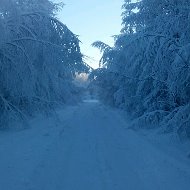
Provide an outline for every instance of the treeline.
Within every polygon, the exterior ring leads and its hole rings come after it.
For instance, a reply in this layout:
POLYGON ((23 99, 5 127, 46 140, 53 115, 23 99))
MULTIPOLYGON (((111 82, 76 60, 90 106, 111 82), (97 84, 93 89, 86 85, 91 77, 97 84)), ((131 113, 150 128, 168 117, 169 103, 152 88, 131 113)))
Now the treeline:
POLYGON ((25 120, 27 116, 42 110, 46 111, 58 105, 77 100, 77 90, 72 82, 76 72, 80 72, 87 71, 88 68, 83 64, 82 56, 79 45, 79 40, 76 35, 71 32, 66 26, 56 19, 55 13, 62 7, 62 4, 55 4, 48 0, 1 0, 0 3, 0 128, 5 127, 12 121, 19 119, 25 120))
POLYGON ((102 42, 96 42, 92 45, 103 51, 103 55, 100 61, 101 68, 93 72, 91 76, 99 87, 101 100, 111 105, 119 107, 128 111, 135 120, 136 126, 143 127, 152 127, 161 126, 164 132, 172 132, 178 136, 183 138, 190 137, 190 0, 142 0, 134 3, 129 0, 125 0, 123 7, 122 19, 123 27, 120 34, 115 37, 115 43, 114 47, 110 47, 102 42))

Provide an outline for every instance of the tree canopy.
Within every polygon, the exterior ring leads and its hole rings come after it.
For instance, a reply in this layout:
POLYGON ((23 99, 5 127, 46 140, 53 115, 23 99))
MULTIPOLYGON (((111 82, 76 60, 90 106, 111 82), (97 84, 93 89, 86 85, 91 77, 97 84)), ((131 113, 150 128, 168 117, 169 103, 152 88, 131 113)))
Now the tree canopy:
POLYGON ((83 56, 80 51, 79 40, 77 36, 73 33, 62 23, 55 16, 57 11, 62 8, 62 3, 56 4, 48 0, 0 0, 0 7, 0 83, 1 83, 0 90, 0 125, 3 126, 7 125, 7 122, 13 120, 20 118, 24 118, 28 115, 40 110, 47 110, 57 104, 62 104, 76 100, 77 91, 72 82, 76 72, 84 72, 88 70, 88 68, 83 62, 83 56))
POLYGON ((115 37, 115 43, 114 47, 109 47, 101 42, 95 42, 93 45, 104 50, 101 60, 101 68, 91 74, 95 83, 99 85, 100 91, 100 96, 103 101, 126 110, 135 118, 135 122, 139 122, 140 126, 163 126, 162 131, 172 131, 179 136, 190 137, 190 57, 189 49, 190 47, 190 19, 189 10, 190 0, 159 0, 142 0, 134 3, 130 0, 124 0, 122 17, 123 27, 120 34, 115 37))

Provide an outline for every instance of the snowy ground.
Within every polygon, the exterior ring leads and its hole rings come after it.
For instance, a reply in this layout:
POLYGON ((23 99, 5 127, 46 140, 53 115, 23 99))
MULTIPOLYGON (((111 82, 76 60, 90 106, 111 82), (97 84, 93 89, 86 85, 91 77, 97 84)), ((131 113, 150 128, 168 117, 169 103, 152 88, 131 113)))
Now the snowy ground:
POLYGON ((15 132, 5 131, 0 133, 0 190, 190 190, 190 159, 169 143, 167 146, 164 141, 160 142, 154 140, 127 128, 128 124, 122 117, 117 110, 105 107, 96 101, 84 101, 84 103, 74 107, 69 107, 63 110, 58 110, 59 119, 46 119, 38 118, 32 121, 31 128, 24 130, 15 132))

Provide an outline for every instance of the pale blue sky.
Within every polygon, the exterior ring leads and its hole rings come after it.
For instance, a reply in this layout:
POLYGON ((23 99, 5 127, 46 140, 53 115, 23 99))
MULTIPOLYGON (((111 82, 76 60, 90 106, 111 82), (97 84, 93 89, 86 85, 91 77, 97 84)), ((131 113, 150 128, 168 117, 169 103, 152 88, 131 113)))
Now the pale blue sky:
POLYGON ((63 23, 67 25, 69 29, 76 34, 79 35, 79 39, 82 41, 81 48, 82 53, 93 58, 95 60, 88 60, 87 62, 91 67, 97 68, 100 57, 101 57, 99 51, 95 48, 91 47, 91 44, 95 41, 99 40, 104 42, 112 46, 113 44, 113 40, 112 36, 120 33, 121 27, 121 14, 122 12, 121 7, 124 1, 125 0, 63 0, 65 6, 58 16, 63 23))

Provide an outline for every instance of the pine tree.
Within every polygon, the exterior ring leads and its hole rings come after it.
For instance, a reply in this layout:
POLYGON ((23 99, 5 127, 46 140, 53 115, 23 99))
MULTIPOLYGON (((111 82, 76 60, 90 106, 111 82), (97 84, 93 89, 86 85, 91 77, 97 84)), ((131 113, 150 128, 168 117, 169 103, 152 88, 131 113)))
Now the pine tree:
MULTIPOLYGON (((112 105, 120 107, 128 111, 134 118, 138 118, 141 124, 148 126, 153 124, 165 126, 163 130, 172 131, 179 135, 190 136, 190 116, 186 114, 190 108, 190 90, 189 86, 190 82, 189 67, 189 46, 190 42, 189 23, 189 10, 190 0, 184 0, 180 1, 176 0, 142 0, 134 3, 130 0, 126 0, 123 6, 123 13, 122 15, 123 27, 120 33, 116 38, 114 47, 106 48, 102 58, 105 66, 103 72, 95 72, 95 78, 101 89, 101 98, 105 101, 112 102, 112 105)), ((101 47, 94 43, 98 48, 101 47)))

